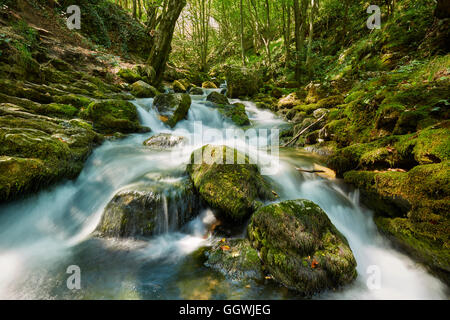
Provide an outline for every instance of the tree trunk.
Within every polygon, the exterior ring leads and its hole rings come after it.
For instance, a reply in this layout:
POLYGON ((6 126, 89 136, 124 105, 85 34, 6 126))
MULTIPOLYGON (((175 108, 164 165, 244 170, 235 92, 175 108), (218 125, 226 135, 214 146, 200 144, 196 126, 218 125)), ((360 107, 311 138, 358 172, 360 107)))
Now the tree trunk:
POLYGON ((240 0, 240 24, 241 42, 241 51, 242 63, 244 67, 246 64, 245 57, 244 38, 244 26, 243 7, 243 0, 240 0))
POLYGON ((310 17, 309 21, 310 27, 308 41, 307 55, 306 62, 306 67, 310 76, 311 76, 312 70, 311 60, 312 52, 312 44, 314 32, 314 22, 316 10, 318 6, 318 0, 311 0, 311 4, 310 17))
POLYGON ((183 9, 186 5, 186 0, 169 0, 167 8, 161 20, 154 44, 149 55, 148 62, 155 70, 155 78, 151 80, 154 85, 159 85, 162 81, 163 76, 171 49, 171 44, 176 23, 183 9))
POLYGON ((300 7, 299 0, 294 0, 294 7, 295 29, 296 55, 295 79, 300 82, 301 72, 301 64, 302 66, 301 54, 303 50, 305 34, 306 16, 307 9, 309 4, 308 0, 302 0, 300 7))
POLYGON ((450 1, 448 0, 437 0, 437 6, 435 12, 435 16, 440 19, 450 18, 450 1))

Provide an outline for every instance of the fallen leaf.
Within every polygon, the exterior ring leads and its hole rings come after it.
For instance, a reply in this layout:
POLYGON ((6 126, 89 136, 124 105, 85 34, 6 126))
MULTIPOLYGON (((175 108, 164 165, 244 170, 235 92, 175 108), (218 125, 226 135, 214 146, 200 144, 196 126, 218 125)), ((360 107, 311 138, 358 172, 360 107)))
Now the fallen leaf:
POLYGON ((226 251, 230 250, 230 247, 226 245, 225 246, 221 246, 222 251, 226 251))
POLYGON ((311 264, 311 268, 313 268, 313 269, 317 267, 319 263, 317 263, 319 262, 315 259, 314 258, 311 264))

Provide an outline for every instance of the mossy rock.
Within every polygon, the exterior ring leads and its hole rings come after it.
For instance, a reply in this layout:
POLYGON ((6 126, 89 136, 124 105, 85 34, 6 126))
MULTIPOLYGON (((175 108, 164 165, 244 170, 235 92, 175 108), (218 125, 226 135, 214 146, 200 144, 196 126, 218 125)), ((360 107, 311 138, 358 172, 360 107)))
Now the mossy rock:
POLYGON ((126 238, 132 238, 147 237, 177 230, 198 215, 200 211, 200 202, 189 179, 183 179, 173 184, 159 181, 155 181, 151 183, 145 182, 130 186, 118 192, 106 207, 100 222, 96 230, 96 234, 103 237, 126 238))
POLYGON ((236 103, 234 104, 225 104, 227 105, 219 104, 213 104, 214 107, 222 114, 225 119, 229 120, 238 126, 245 126, 250 125, 250 121, 247 114, 245 110, 245 105, 241 103, 236 103))
POLYGON ((64 178, 71 179, 76 177, 82 170, 83 164, 95 146, 101 142, 101 138, 92 129, 88 124, 80 120, 68 120, 56 119, 27 112, 27 110, 11 104, 0 104, 0 149, 2 173, 0 177, 1 182, 0 191, 0 201, 12 200, 24 195, 37 191, 41 188, 48 186, 64 178))
POLYGON ((84 118, 91 120, 94 124, 94 128, 100 132, 108 134, 115 133, 115 132, 128 133, 142 132, 142 128, 139 123, 137 110, 135 105, 130 102, 121 100, 104 100, 106 101, 92 102, 82 114, 84 118))
POLYGON ((223 105, 228 105, 229 103, 229 101, 227 97, 217 92, 211 92, 207 97, 207 101, 209 101, 216 104, 223 105))
POLYGON ((206 81, 202 83, 202 88, 207 89, 216 89, 218 88, 216 84, 214 82, 210 81, 206 81))
POLYGON ((345 237, 336 229, 322 209, 313 202, 301 199, 273 204, 261 208, 253 214, 248 229, 248 233, 252 246, 260 252, 260 256, 267 271, 278 282, 305 295, 312 295, 327 289, 336 288, 351 283, 356 277, 356 261, 345 237))
POLYGON ((450 203, 450 160, 441 163, 417 166, 407 172, 388 172, 354 171, 347 172, 344 176, 346 182, 353 185, 361 190, 361 201, 376 212, 376 221, 381 231, 387 234, 397 243, 431 268, 447 274, 446 279, 447 283, 450 263, 449 257, 450 203))
POLYGON ((131 92, 135 97, 140 98, 152 98, 159 94, 158 90, 152 86, 141 80, 136 82, 131 85, 131 92))
POLYGON ((204 200, 212 207, 217 210, 220 217, 225 220, 230 222, 241 221, 249 217, 254 210, 261 206, 261 201, 270 200, 274 199, 270 185, 261 175, 256 164, 249 164, 249 158, 236 150, 225 146, 215 146, 207 145, 193 152, 191 156, 191 163, 187 166, 187 170, 196 188, 204 200))
POLYGON ((132 84, 140 80, 142 80, 142 78, 135 70, 129 69, 120 69, 118 73, 117 74, 118 76, 128 83, 132 84))
POLYGON ((73 106, 79 109, 88 107, 89 104, 92 103, 92 99, 89 98, 81 95, 71 94, 66 94, 68 95, 56 96, 55 95, 54 100, 56 103, 63 104, 68 104, 73 106))
MULTIPOLYGON (((436 228, 425 222, 414 222, 406 218, 392 218, 376 217, 375 222, 380 231, 390 239, 399 247, 430 268, 432 272, 442 279, 447 285, 450 284, 450 247, 448 239, 450 232, 450 223, 447 221, 445 228, 439 228, 436 234, 436 228)), ((449 210, 448 203, 446 210, 449 210)))
POLYGON ((154 100, 153 105, 157 110, 159 112, 161 120, 168 125, 173 128, 180 121, 186 118, 192 102, 190 96, 187 94, 158 94, 154 100))
POLYGON ((189 94, 194 95, 203 95, 204 93, 203 89, 198 87, 194 87, 190 89, 189 94))
POLYGON ((231 98, 250 97, 256 95, 262 85, 262 77, 258 71, 253 70, 245 68, 237 68, 233 67, 226 70, 226 77, 228 86, 228 90, 227 95, 231 98))
POLYGON ((211 247, 203 251, 206 258, 204 265, 219 272, 232 281, 240 281, 244 282, 255 281, 259 282, 264 280, 264 276, 262 264, 257 251, 252 247, 247 239, 223 239, 217 242, 211 247))

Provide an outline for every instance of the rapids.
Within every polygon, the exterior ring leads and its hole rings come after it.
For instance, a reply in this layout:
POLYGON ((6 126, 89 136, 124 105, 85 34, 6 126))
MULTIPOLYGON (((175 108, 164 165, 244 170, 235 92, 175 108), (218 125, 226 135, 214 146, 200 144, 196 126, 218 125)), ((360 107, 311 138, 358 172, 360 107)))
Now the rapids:
MULTIPOLYGON (((246 145, 245 138, 223 139, 223 131, 236 128, 205 102, 205 96, 192 96, 193 102, 187 118, 171 130, 161 122, 152 106, 153 99, 140 99, 135 101, 142 125, 152 128, 151 134, 135 134, 124 139, 107 141, 95 150, 86 163, 81 175, 75 180, 61 183, 27 198, 0 206, 0 299, 292 299, 299 298, 293 293, 273 283, 248 287, 229 281, 219 274, 197 263, 190 253, 210 242, 211 238, 205 237, 208 228, 215 220, 213 213, 208 209, 180 230, 163 229, 168 231, 158 236, 144 240, 123 240, 101 239, 90 236, 100 220, 104 208, 117 191, 146 177, 161 176, 168 181, 181 176, 192 151, 205 144, 235 144, 240 149, 246 145), (159 132, 189 137, 190 144, 165 152, 148 150, 141 144, 146 138, 159 132), (81 268, 81 290, 67 290, 66 281, 69 276, 66 271, 71 264, 81 268), (195 127, 202 123, 202 134, 195 127)), ((448 293, 445 285, 408 257, 394 249, 378 232, 371 218, 372 213, 359 204, 358 191, 350 188, 338 180, 328 180, 312 174, 296 172, 295 167, 310 168, 321 160, 310 153, 288 149, 275 154, 262 154, 260 148, 251 147, 250 153, 277 163, 268 177, 276 186, 281 200, 303 198, 310 199, 322 207, 335 225, 347 238, 357 261, 358 278, 353 284, 334 292, 326 292, 313 298, 318 299, 448 299, 448 293), (372 286, 374 272, 380 275, 372 286)), ((253 102, 243 101, 254 129, 281 128, 285 123, 268 110, 258 110, 253 102)))

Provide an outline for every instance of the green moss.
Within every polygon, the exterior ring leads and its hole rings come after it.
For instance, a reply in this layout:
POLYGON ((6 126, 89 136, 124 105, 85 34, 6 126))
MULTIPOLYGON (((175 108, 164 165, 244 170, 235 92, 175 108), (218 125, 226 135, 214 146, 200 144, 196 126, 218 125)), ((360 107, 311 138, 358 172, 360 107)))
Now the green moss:
POLYGON ((136 108, 132 103, 120 100, 105 100, 107 101, 96 102, 92 102, 82 114, 86 119, 93 121, 95 129, 103 133, 112 133, 116 132, 127 133, 137 132, 141 130, 141 127, 138 120, 138 116, 136 108))
POLYGON ((191 156, 191 164, 187 165, 187 170, 196 188, 204 200, 212 207, 218 209, 223 218, 232 221, 241 221, 249 216, 259 205, 259 201, 266 200, 274 198, 269 185, 260 174, 258 168, 255 164, 249 164, 249 158, 235 150, 224 146, 220 147, 209 145, 195 151, 191 156), (227 164, 231 160, 229 156, 233 156, 233 164, 227 164), (238 159, 242 159, 244 164, 238 164, 238 159), (199 159, 200 163, 195 162, 199 159))
POLYGON ((247 281, 252 280, 259 281, 263 281, 263 267, 257 251, 251 247, 250 242, 246 239, 227 239, 218 242, 211 247, 205 250, 204 253, 207 258, 205 262, 206 266, 214 269, 220 272, 225 276, 234 281, 247 281))
POLYGON ((219 105, 219 112, 229 119, 238 126, 242 126, 249 125, 250 121, 246 113, 245 109, 245 105, 244 105, 240 103, 236 103, 232 105, 219 105))
POLYGON ((331 288, 349 283, 356 277, 356 262, 345 238, 332 224, 322 209, 312 202, 307 200, 295 200, 273 204, 260 208, 252 217, 248 230, 249 238, 252 244, 259 252, 265 267, 275 280, 290 288, 294 289, 305 295, 316 293, 327 288, 331 288))
POLYGON ((140 80, 142 80, 140 75, 131 69, 120 69, 117 75, 124 80, 129 83, 134 83, 140 80))

